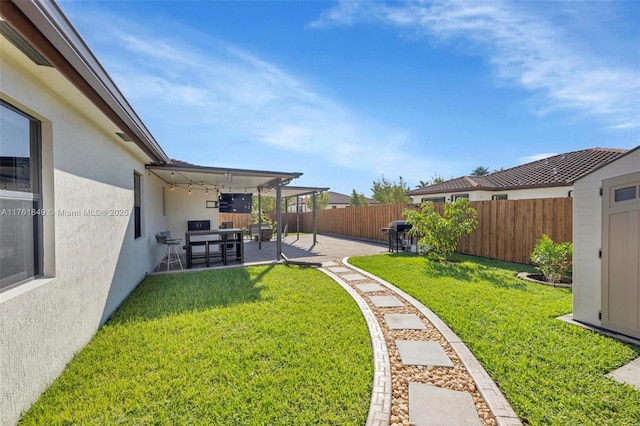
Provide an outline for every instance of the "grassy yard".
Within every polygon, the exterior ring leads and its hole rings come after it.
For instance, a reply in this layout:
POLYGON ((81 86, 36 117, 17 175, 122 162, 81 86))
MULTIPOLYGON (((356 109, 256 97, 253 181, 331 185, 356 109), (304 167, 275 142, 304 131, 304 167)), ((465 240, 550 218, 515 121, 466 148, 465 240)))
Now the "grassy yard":
POLYGON ((446 322, 467 345, 498 384, 524 423, 534 425, 640 425, 640 391, 604 378, 604 374, 640 356, 640 349, 554 319, 559 316, 571 312, 571 290, 554 288, 518 280, 514 273, 528 269, 525 266, 460 256, 461 264, 437 264, 415 255, 392 254, 354 258, 350 262, 396 285, 422 302, 446 322))
POLYGON ((363 425, 367 417, 373 376, 372 355, 367 327, 354 301, 333 281, 318 271, 281 266, 264 266, 149 277, 132 293, 120 308, 21 420, 24 425, 94 424, 163 425, 208 424, 293 425, 314 424, 363 425))

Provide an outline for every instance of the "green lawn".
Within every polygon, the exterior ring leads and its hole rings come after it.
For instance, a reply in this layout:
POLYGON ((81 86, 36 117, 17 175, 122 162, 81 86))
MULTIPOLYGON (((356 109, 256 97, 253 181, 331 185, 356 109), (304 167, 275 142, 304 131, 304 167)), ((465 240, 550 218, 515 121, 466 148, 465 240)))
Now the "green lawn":
POLYGON ((21 423, 27 425, 147 424, 170 425, 204 424, 297 425, 320 424, 363 425, 367 417, 373 376, 372 352, 367 327, 355 303, 345 291, 325 275, 315 270, 281 266, 262 266, 149 277, 132 293, 108 323, 101 328, 91 342, 73 360, 65 371, 22 418, 21 423))
POLYGON ((572 312, 571 291, 518 280, 514 274, 530 267, 471 257, 457 257, 463 262, 456 264, 438 264, 414 255, 391 254, 353 258, 349 262, 394 284, 419 300, 445 321, 466 344, 500 387, 524 423, 534 425, 640 425, 640 391, 604 378, 604 374, 640 356, 640 348, 628 345, 563 322, 554 318, 572 312))

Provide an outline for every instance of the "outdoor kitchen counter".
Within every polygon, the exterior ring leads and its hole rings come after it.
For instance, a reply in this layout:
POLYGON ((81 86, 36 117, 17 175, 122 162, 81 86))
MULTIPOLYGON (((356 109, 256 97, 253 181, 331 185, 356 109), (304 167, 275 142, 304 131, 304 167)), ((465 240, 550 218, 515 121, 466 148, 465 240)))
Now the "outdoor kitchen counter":
POLYGON ((222 252, 222 261, 226 265, 228 254, 227 246, 235 245, 235 259, 244 264, 244 249, 243 230, 239 228, 228 228, 226 229, 220 229, 188 231, 185 234, 187 261, 187 268, 192 268, 193 252, 193 246, 203 245, 203 241, 191 241, 191 237, 198 237, 215 235, 220 237, 215 240, 210 240, 206 241, 207 266, 209 265, 209 246, 211 243, 220 245, 222 252))

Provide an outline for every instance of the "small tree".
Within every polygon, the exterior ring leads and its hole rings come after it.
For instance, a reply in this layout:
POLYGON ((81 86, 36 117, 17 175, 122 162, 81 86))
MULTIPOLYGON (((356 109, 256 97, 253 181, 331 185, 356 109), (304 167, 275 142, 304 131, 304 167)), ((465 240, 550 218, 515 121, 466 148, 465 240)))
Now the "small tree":
POLYGON ((274 222, 264 213, 270 213, 275 211, 276 202, 274 197, 266 196, 261 197, 260 202, 261 212, 259 212, 258 207, 258 197, 254 195, 252 202, 251 223, 256 224, 260 222, 272 228, 274 227, 274 222))
POLYGON ((353 190, 350 199, 350 206, 356 207, 359 206, 365 206, 369 204, 367 198, 362 193, 358 193, 354 188, 353 190))
POLYGON ((422 202, 420 212, 410 209, 404 210, 403 215, 412 226, 409 234, 419 236, 418 246, 421 253, 436 255, 445 261, 454 253, 461 236, 470 234, 477 226, 477 211, 471 207, 468 199, 460 198, 455 201, 443 204, 443 216, 438 213, 433 202, 422 202))
MULTIPOLYGON (((316 195, 316 210, 325 210, 329 203, 329 197, 330 197, 328 192, 323 192, 316 195)), ((311 210, 313 210, 313 199, 310 195, 305 201, 307 207, 311 210)))
POLYGON ((407 192, 410 190, 408 186, 404 181, 402 177, 399 178, 399 183, 392 182, 383 176, 382 176, 381 180, 373 182, 372 193, 374 194, 371 196, 381 204, 401 204, 410 202, 407 192))
POLYGON ((539 239, 530 257, 533 262, 538 265, 543 274, 548 281, 552 283, 559 283, 562 279, 570 270, 573 248, 571 242, 556 243, 545 234, 539 239))

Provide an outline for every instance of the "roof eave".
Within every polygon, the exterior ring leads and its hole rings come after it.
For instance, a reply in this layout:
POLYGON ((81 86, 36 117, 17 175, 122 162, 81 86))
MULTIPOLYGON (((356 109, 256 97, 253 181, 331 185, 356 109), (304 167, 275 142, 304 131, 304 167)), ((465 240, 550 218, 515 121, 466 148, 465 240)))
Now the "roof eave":
POLYGON ((157 142, 96 58, 57 5, 51 1, 24 0, 17 2, 2 0, 2 15, 19 34, 26 40, 99 109, 127 134, 132 141, 154 161, 161 162, 168 162, 169 158, 157 142))

